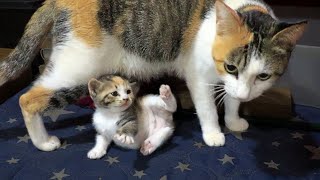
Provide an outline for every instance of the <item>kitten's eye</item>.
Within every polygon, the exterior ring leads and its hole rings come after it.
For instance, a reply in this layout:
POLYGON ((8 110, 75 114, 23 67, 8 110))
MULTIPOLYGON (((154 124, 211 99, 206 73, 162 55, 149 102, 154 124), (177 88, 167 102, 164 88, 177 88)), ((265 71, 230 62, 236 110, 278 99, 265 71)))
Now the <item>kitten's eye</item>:
POLYGON ((119 95, 117 91, 115 91, 110 94, 113 96, 118 96, 119 95))
POLYGON ((127 94, 130 94, 131 92, 131 90, 127 90, 127 94))
POLYGON ((224 67, 226 71, 230 74, 237 74, 238 72, 238 70, 236 66, 232 65, 224 64, 224 67))
POLYGON ((271 76, 271 75, 264 73, 262 73, 257 76, 260 80, 264 81, 270 78, 271 76))

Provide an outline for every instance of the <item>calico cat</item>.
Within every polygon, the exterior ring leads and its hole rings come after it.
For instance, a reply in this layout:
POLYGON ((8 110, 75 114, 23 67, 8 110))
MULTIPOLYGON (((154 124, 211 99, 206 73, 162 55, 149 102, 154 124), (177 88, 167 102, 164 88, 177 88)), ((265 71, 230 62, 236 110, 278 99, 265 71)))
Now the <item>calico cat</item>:
POLYGON ((93 159, 98 159, 105 155, 108 147, 112 141, 119 146, 132 149, 137 149, 141 147, 141 153, 144 155, 149 155, 165 142, 172 134, 174 130, 174 127, 172 113, 176 111, 177 106, 175 98, 171 92, 170 87, 166 85, 162 85, 159 90, 160 95, 148 95, 136 99, 129 82, 125 79, 118 76, 113 76, 107 75, 98 79, 92 79, 88 84, 90 95, 94 102, 96 107, 96 110, 93 116, 93 124, 98 134, 96 136, 96 144, 88 153, 88 158, 93 159))
POLYGON ((225 84, 221 87, 225 92, 224 97, 226 126, 233 131, 242 131, 248 129, 248 124, 246 120, 239 117, 238 110, 240 102, 249 101, 259 96, 273 84, 285 71, 292 51, 297 41, 302 35, 306 25, 306 21, 295 23, 280 22, 275 16, 271 8, 261 0, 194 0, 190 1, 182 0, 169 1, 160 0, 48 0, 33 15, 26 28, 24 35, 15 49, 0 65, 0 85, 17 77, 31 62, 39 48, 41 41, 51 29, 53 36, 53 50, 48 66, 29 91, 20 97, 20 105, 29 134, 34 145, 44 151, 50 151, 60 147, 60 142, 57 137, 48 135, 40 115, 49 105, 50 100, 54 93, 63 88, 71 88, 89 81, 91 77, 97 77, 103 74, 119 73, 143 81, 147 81, 165 74, 173 75, 185 80, 194 102, 202 130, 202 135, 206 144, 210 146, 222 146, 225 142, 225 138, 220 128, 218 121, 217 109, 210 92, 217 83, 225 84))

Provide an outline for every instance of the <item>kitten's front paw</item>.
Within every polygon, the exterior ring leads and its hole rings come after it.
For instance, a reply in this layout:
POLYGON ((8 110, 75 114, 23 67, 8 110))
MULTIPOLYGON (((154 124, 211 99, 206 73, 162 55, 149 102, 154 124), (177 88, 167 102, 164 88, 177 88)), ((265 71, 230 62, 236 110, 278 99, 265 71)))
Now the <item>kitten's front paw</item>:
POLYGON ((140 152, 145 156, 149 155, 153 152, 155 151, 155 146, 150 142, 152 141, 146 140, 142 145, 140 149, 140 152))
POLYGON ((230 120, 226 119, 225 122, 226 127, 230 130, 233 131, 237 132, 241 132, 247 130, 249 126, 248 122, 244 119, 242 118, 238 118, 240 119, 234 119, 230 120))
POLYGON ((160 97, 163 99, 169 99, 167 98, 171 97, 172 93, 170 87, 171 86, 165 85, 161 85, 160 90, 159 88, 160 97))
POLYGON ((219 132, 216 132, 212 133, 203 133, 203 138, 205 143, 209 146, 223 146, 225 143, 225 137, 223 133, 219 132))
POLYGON ((60 140, 55 136, 50 136, 47 141, 40 144, 35 144, 37 148, 43 151, 52 151, 59 148, 61 145, 60 140))
POLYGON ((114 135, 114 139, 115 138, 121 142, 125 144, 133 144, 134 142, 134 138, 132 136, 124 134, 118 134, 118 133, 114 135))
POLYGON ((91 149, 87 154, 87 157, 90 159, 99 159, 105 155, 106 154, 106 150, 95 148, 91 149))

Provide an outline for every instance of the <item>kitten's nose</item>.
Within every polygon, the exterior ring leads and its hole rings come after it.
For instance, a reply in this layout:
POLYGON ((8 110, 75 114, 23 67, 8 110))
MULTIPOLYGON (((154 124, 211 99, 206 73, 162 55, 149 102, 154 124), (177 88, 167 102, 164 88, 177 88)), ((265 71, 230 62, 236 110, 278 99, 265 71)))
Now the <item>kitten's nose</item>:
POLYGON ((123 98, 123 101, 128 101, 130 99, 128 98, 123 98))

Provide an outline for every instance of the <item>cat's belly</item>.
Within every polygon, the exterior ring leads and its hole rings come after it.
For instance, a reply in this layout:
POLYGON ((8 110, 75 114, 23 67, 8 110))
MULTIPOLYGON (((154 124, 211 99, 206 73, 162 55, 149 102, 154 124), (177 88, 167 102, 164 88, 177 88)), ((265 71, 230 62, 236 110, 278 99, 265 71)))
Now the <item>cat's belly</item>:
POLYGON ((184 68, 183 63, 187 58, 180 56, 176 59, 171 61, 164 61, 158 60, 152 61, 148 61, 138 56, 127 51, 122 47, 117 39, 111 36, 106 36, 102 44, 98 47, 90 47, 79 40, 75 39, 70 40, 67 44, 61 47, 55 47, 50 58, 50 65, 37 82, 49 88, 54 88, 69 87, 80 84, 86 84, 91 78, 100 76, 104 74, 110 74, 119 73, 139 80, 146 81, 160 76, 166 74, 176 75, 182 77, 184 68))

